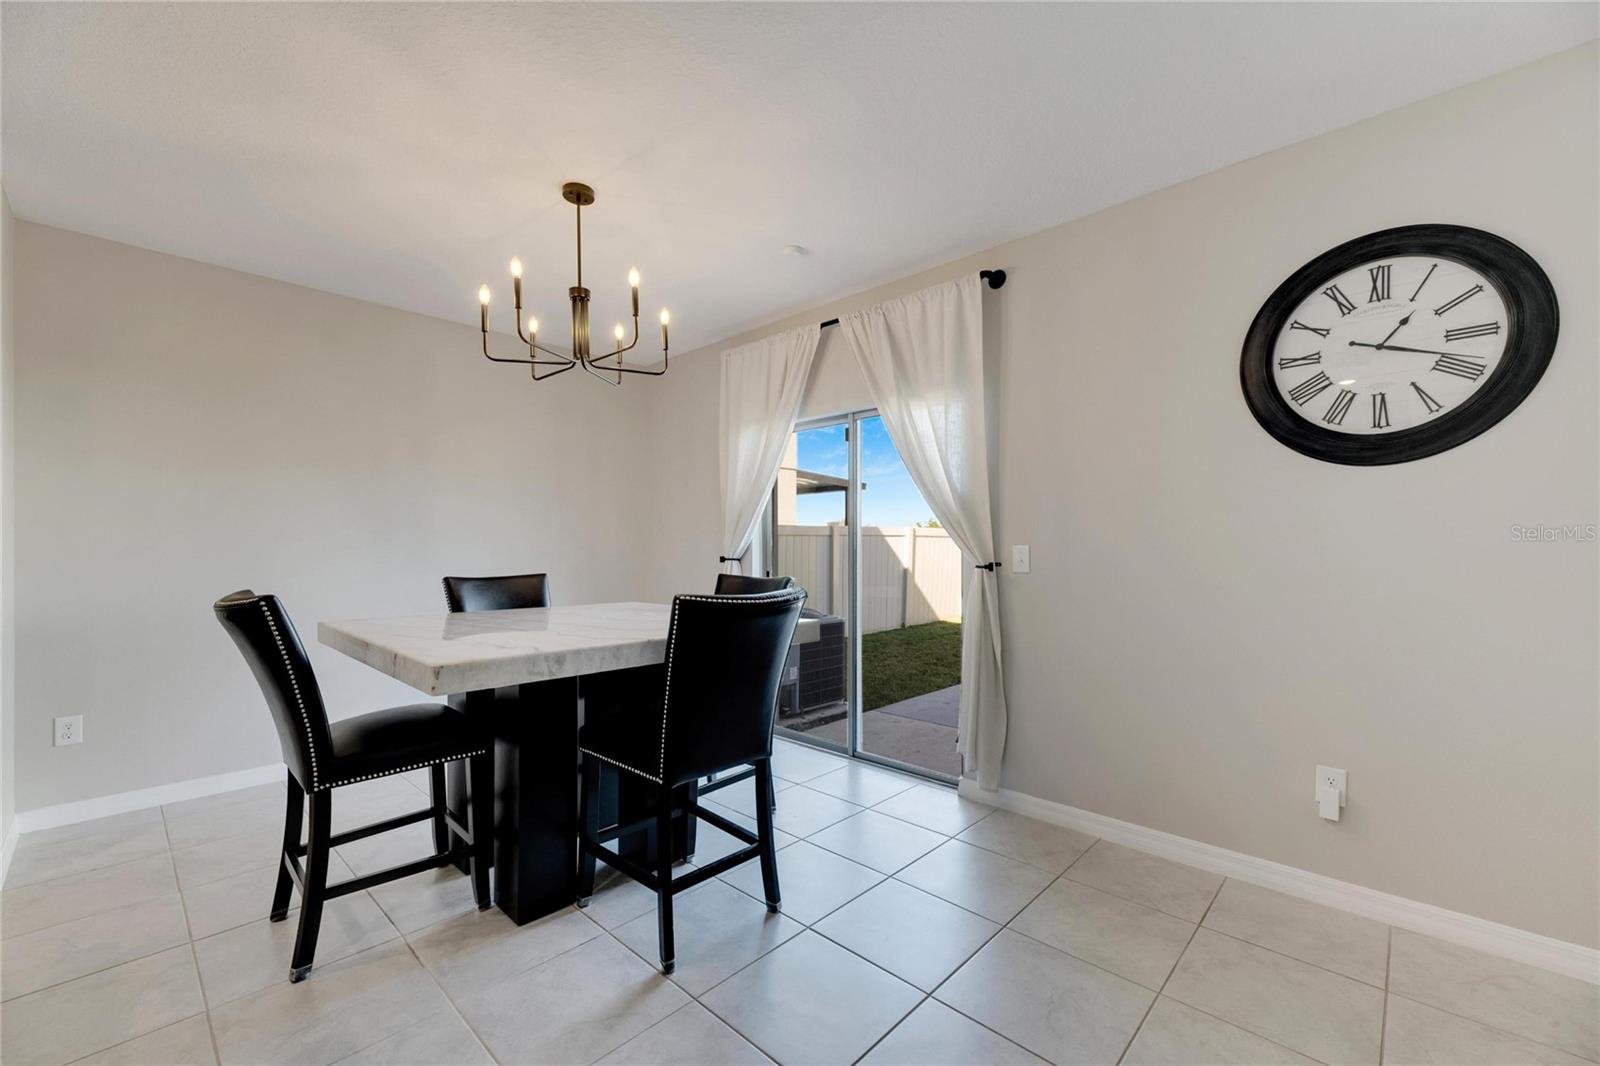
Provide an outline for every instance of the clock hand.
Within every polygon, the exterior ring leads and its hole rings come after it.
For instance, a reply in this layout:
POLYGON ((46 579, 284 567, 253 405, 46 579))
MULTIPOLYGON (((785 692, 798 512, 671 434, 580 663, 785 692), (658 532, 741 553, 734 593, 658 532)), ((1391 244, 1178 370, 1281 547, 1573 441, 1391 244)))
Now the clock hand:
POLYGON ((1408 312, 1397 324, 1383 340, 1378 343, 1377 348, 1382 349, 1386 346, 1388 341, 1403 327, 1408 324, 1414 312, 1408 312))
MULTIPOLYGON (((1431 354, 1443 356, 1459 356, 1463 353, 1425 349, 1383 344, 1372 344, 1354 341, 1350 341, 1348 345, 1371 348, 1379 350, 1424 354, 1431 354)), ((1482 358, 1469 355, 1465 358, 1482 358)))

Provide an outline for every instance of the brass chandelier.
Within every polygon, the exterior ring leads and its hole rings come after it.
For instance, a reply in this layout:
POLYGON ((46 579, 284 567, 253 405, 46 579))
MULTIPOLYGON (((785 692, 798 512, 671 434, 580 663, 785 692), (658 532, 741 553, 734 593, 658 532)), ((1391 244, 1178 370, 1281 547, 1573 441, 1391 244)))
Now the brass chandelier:
POLYGON ((581 213, 583 207, 595 203, 595 194, 590 186, 576 182, 568 182, 562 186, 562 197, 576 208, 577 283, 568 289, 571 306, 571 356, 561 353, 539 343, 537 339, 538 321, 531 314, 524 324, 522 301, 522 261, 518 258, 511 259, 510 270, 513 281, 517 336, 528 346, 528 359, 491 356, 488 346, 488 308, 492 292, 487 284, 480 286, 479 295, 484 356, 493 362, 529 365, 531 378, 537 381, 552 377, 578 366, 613 387, 622 384, 622 374, 661 375, 668 370, 668 337, 669 313, 664 307, 659 315, 663 360, 657 369, 626 367, 623 356, 637 345, 639 338, 639 272, 635 269, 629 271, 628 280, 631 291, 633 330, 633 340, 624 347, 625 329, 620 321, 614 328, 615 350, 596 356, 591 351, 589 310, 590 290, 583 286, 581 213), (537 368, 541 366, 557 368, 541 373, 537 368), (552 358, 538 358, 541 353, 552 358))

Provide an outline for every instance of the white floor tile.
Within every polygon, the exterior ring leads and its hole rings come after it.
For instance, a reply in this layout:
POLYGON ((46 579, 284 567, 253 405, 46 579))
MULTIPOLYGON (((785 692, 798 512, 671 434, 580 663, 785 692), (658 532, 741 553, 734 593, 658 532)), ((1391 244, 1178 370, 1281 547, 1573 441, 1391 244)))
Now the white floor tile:
POLYGON ((896 875, 898 879, 998 923, 1009 922, 1055 879, 1049 872, 952 839, 896 875))
POLYGON ((789 782, 802 783, 848 765, 848 760, 838 755, 788 741, 779 741, 774 744, 772 760, 773 773, 777 777, 789 782))
POLYGON ((849 1063, 858 1058, 913 1009, 923 996, 918 990, 808 930, 714 988, 700 1001, 780 1064, 849 1063))
POLYGON ((1162 995, 1158 998, 1122 1061, 1125 1066, 1234 1066, 1238 1064, 1281 1064, 1314 1066, 1315 1061, 1277 1044, 1162 995))
POLYGON ((1065 873, 1068 878, 1157 909, 1191 922, 1199 922, 1224 881, 1220 876, 1102 840, 1089 849, 1065 873))
POLYGON ((815 926, 816 931, 919 988, 931 992, 994 935, 1001 927, 971 912, 891 878, 836 911, 815 926))
POLYGON ((1061 879, 1044 891, 1010 923, 1010 928, 1154 990, 1159 990, 1188 944, 1196 925, 1079 883, 1061 879))
POLYGON ((1004 929, 934 993, 937 999, 1034 1053, 1056 1063, 1112 1063, 1121 1055, 1154 997, 1155 993, 1029 938, 1004 929))
POLYGON ((1391 992, 1477 1021, 1494 1028, 1592 1060, 1600 1060, 1600 986, 1545 971, 1397 928, 1393 933, 1389 983, 1391 992))
POLYGON ((186 945, 9 1001, 0 1008, 0 1061, 45 1066, 69 1062, 157 1030, 204 1011, 205 1005, 190 948, 186 945))
MULTIPOLYGON (((885 875, 802 840, 777 854, 777 863, 782 910, 784 914, 803 924, 813 924, 881 881, 885 875)), ((759 901, 766 901, 760 861, 753 860, 722 876, 722 880, 759 901)))
POLYGON ((1163 994, 1325 1063, 1371 1063, 1378 1058, 1383 1010, 1383 992, 1365 984, 1203 928, 1198 931, 1164 989, 1163 994))
POLYGON ((159 809, 150 809, 24 834, 17 844, 6 876, 5 889, 12 890, 45 881, 71 877, 163 854, 168 850, 165 832, 159 809))
MULTIPOLYGON (((287 983, 299 921, 298 912, 280 923, 262 919, 195 942, 194 950, 211 1008, 278 983, 287 983)), ((313 970, 394 939, 400 934, 365 892, 329 900, 323 910, 313 970)))
POLYGON ((51 926, 139 903, 165 898, 177 888, 170 857, 163 852, 147 858, 64 878, 40 882, 0 893, 0 934, 9 939, 51 926))
POLYGON ((344 1066, 473 1066, 494 1063, 493 1058, 453 1007, 445 1007, 418 1019, 406 1027, 339 1061, 344 1066))
POLYGON ((803 838, 861 812, 863 808, 833 796, 812 790, 802 784, 778 793, 778 808, 774 815, 774 826, 787 833, 803 838))
POLYGON ((934 999, 927 999, 892 1031, 862 1060, 863 1066, 922 1066, 935 1063, 945 1066, 1027 1066, 1044 1063, 1038 1057, 934 999))
POLYGON ((1073 830, 1055 826, 1008 811, 998 810, 974 824, 958 836, 960 840, 1046 870, 1053 874, 1060 874, 1094 843, 1096 838, 1073 830))
POLYGON ((1389 930, 1385 924, 1238 881, 1229 879, 1218 894, 1205 919, 1204 926, 1379 987, 1384 987, 1388 960, 1389 930))
POLYGON ((814 844, 885 874, 893 874, 944 843, 947 838, 932 831, 872 810, 866 810, 812 835, 809 840, 814 844))
POLYGON ((691 1001, 599 1061, 610 1066, 768 1066, 770 1059, 723 1022, 697 1003, 691 1001))
MULTIPOLYGON (((673 902, 676 967, 671 979, 686 991, 697 996, 802 931, 803 925, 783 915, 769 913, 764 904, 732 887, 714 879, 676 897, 673 902)), ((651 912, 615 930, 613 934, 651 966, 660 966, 658 917, 651 912)))
POLYGON ((6 1000, 188 943, 184 911, 175 889, 164 897, 108 911, 0 941, 0 997, 6 1000))
POLYGON ((915 778, 870 766, 860 762, 852 762, 844 767, 808 781, 808 787, 862 806, 871 806, 918 785, 919 781, 915 778))
POLYGON ((875 805, 875 810, 948 836, 954 836, 993 812, 992 807, 963 798, 951 787, 921 784, 900 793, 875 805))
POLYGON ((565 952, 601 935, 602 931, 577 908, 569 908, 519 926, 497 909, 462 915, 406 937, 420 961, 449 994, 457 1000, 489 990, 565 952))
POLYGON ((208 1016, 200 1014, 97 1053, 79 1061, 78 1066, 214 1066, 216 1062, 208 1016))
POLYGON ((1391 994, 1388 998, 1385 1027, 1384 1062, 1392 1064, 1455 1064, 1459 1066, 1501 1066, 1508 1063, 1539 1064, 1543 1066, 1585 1066, 1591 1061, 1490 1028, 1478 1022, 1391 994))
POLYGON ((457 1007, 494 1056, 502 1062, 533 1063, 590 1063, 621 1046, 690 1001, 682 990, 609 936, 600 936, 477 994, 457 999, 457 1007))
POLYGON ((223 1063, 274 1063, 327 1064, 352 1055, 409 1027, 417 1020, 448 1009, 449 1002, 402 941, 397 940, 328 965, 318 965, 305 980, 291 985, 286 978, 258 992, 211 1009, 214 1036, 223 1063))

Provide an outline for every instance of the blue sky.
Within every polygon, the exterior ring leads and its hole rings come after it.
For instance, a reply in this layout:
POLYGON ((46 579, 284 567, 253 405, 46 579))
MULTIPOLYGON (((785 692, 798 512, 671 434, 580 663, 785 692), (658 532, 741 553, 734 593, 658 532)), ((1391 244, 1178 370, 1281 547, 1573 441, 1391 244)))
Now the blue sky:
MULTIPOLYGON (((875 417, 862 421, 862 477, 867 487, 862 496, 864 524, 878 526, 905 526, 928 520, 932 513, 910 479, 881 419, 875 417)), ((798 463, 801 469, 843 477, 848 475, 848 450, 843 424, 799 432, 798 463)), ((801 524, 823 524, 843 518, 843 492, 800 496, 797 501, 797 517, 801 524)))

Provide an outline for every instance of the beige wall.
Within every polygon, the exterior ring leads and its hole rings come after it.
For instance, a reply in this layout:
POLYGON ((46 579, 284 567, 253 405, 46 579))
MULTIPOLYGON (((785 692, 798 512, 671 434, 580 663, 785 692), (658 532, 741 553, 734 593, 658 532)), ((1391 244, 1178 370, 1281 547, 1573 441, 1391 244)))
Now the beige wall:
MULTIPOLYGON (((997 369, 997 541, 1032 545, 1033 573, 1001 578, 1011 726, 1004 787, 1590 946, 1597 945, 1599 610, 1596 544, 1515 542, 1511 526, 1597 522, 1597 186, 1597 48, 1593 45, 1218 172, 773 326, 811 321, 982 267, 1006 267, 1010 283, 988 299, 997 369), (1368 470, 1317 463, 1280 446, 1258 429, 1240 397, 1237 368, 1242 337, 1258 307, 1284 277, 1321 250, 1384 226, 1438 220, 1483 227, 1515 241, 1543 263, 1561 298, 1562 338, 1545 379, 1515 414, 1470 444, 1421 462, 1368 470), (1350 807, 1339 825, 1316 818, 1311 781, 1318 762, 1349 769, 1350 807)), ((715 570, 718 518, 715 416, 703 401, 717 392, 717 359, 689 357, 665 380, 654 431, 672 444, 649 504, 658 526, 649 595, 705 586, 715 570)), ((851 402, 846 371, 813 388, 808 415, 851 402)))
POLYGON ((627 444, 645 388, 612 389, 573 374, 536 387, 515 369, 482 361, 477 330, 19 221, 16 334, 18 555, 17 800, 20 810, 276 762, 278 743, 251 677, 210 611, 217 596, 245 585, 282 595, 306 641, 334 716, 421 698, 418 694, 314 643, 318 618, 442 610, 440 575, 549 570, 557 599, 572 602, 636 598, 638 541, 627 444), (53 715, 84 713, 85 743, 51 748, 53 715))
POLYGON ((0 188, 0 841, 9 834, 17 808, 15 798, 15 639, 13 590, 15 569, 14 536, 14 326, 13 307, 15 222, 8 199, 0 188))

